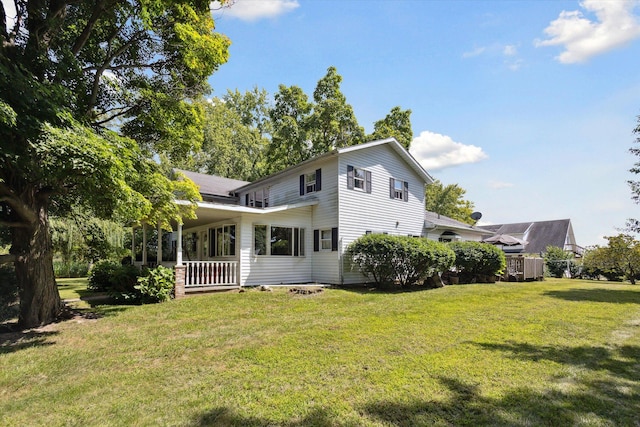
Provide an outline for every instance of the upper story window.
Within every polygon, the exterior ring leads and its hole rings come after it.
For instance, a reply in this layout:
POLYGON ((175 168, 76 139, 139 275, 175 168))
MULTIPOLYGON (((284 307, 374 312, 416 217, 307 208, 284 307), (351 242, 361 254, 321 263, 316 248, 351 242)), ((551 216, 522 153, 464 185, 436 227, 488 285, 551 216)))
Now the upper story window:
POLYGON ((390 198, 399 200, 408 201, 408 182, 392 178, 390 178, 390 198))
POLYGON ((269 189, 270 188, 267 187, 245 194, 245 205, 253 207, 264 208, 269 207, 269 189))
POLYGON ((347 168, 347 188, 354 189, 366 192, 371 194, 371 172, 364 169, 348 165, 347 168))
POLYGON ((317 169, 313 172, 300 175, 300 196, 310 193, 317 192, 321 191, 321 169, 317 169))

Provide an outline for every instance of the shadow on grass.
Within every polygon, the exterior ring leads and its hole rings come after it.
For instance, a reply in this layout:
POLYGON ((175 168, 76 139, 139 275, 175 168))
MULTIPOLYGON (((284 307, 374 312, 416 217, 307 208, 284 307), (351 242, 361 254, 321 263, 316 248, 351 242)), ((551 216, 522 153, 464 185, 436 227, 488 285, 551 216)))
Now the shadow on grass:
POLYGON ((370 294, 374 293, 379 294, 396 294, 429 291, 429 290, 438 289, 424 285, 417 285, 401 287, 402 286, 378 287, 372 284, 370 285, 362 284, 364 285, 345 285, 335 286, 333 288, 360 294, 370 294))
POLYGON ((29 330, 27 331, 21 331, 0 333, 0 354, 6 354, 22 350, 27 348, 49 346, 56 343, 51 338, 59 333, 55 331, 45 331, 29 330))
POLYGON ((456 379, 443 377, 439 380, 451 391, 451 397, 443 401, 375 402, 366 405, 363 412, 368 416, 389 425, 400 427, 442 425, 472 425, 513 426, 550 425, 556 426, 573 425, 634 425, 637 421, 639 406, 637 396, 637 388, 634 392, 620 393, 618 383, 609 381, 601 381, 597 383, 582 383, 572 391, 566 391, 550 388, 542 392, 521 388, 512 389, 502 397, 484 397, 474 385, 466 384, 456 379))
POLYGON ((189 425, 196 427, 210 426, 215 427, 239 426, 246 427, 271 426, 294 427, 331 427, 341 425, 337 417, 329 411, 324 409, 316 409, 303 418, 298 419, 282 423, 276 423, 270 420, 253 417, 244 417, 237 414, 230 408, 219 407, 206 412, 199 416, 189 425))
POLYGON ((640 304, 640 287, 638 291, 609 289, 582 289, 554 290, 545 292, 544 295, 569 301, 583 301, 594 302, 617 303, 633 303, 640 304))

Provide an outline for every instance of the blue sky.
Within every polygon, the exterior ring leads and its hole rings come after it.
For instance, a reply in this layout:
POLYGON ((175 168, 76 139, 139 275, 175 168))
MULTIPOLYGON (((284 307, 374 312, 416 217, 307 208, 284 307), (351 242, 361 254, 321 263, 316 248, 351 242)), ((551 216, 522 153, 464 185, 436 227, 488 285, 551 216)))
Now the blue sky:
POLYGON ((329 66, 335 66, 343 79, 341 88, 362 126, 370 133, 374 122, 382 118, 395 106, 413 110, 411 118, 415 137, 410 150, 430 173, 445 184, 458 183, 483 217, 480 224, 571 218, 579 245, 605 244, 602 237, 617 234, 629 217, 640 218, 640 206, 633 204, 626 181, 635 178, 628 171, 636 159, 628 153, 640 110, 640 5, 638 1, 479 1, 237 0, 231 7, 213 12, 217 30, 231 38, 230 60, 209 79, 216 97, 230 89, 244 91, 258 86, 275 95, 279 84, 300 86, 309 96, 329 66))

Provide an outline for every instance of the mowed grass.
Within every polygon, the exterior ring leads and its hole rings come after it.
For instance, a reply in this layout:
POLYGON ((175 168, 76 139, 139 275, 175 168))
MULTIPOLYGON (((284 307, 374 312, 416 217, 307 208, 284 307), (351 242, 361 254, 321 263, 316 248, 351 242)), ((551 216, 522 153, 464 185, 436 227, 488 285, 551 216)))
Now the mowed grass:
POLYGON ((7 336, 0 346, 0 426, 172 425, 179 426, 539 426, 634 426, 640 419, 640 286, 583 281, 549 280, 542 282, 448 286, 442 289, 401 293, 362 292, 332 289, 313 295, 294 295, 281 288, 273 292, 218 293, 147 306, 104 306, 95 308, 102 318, 73 320, 21 335, 7 336))

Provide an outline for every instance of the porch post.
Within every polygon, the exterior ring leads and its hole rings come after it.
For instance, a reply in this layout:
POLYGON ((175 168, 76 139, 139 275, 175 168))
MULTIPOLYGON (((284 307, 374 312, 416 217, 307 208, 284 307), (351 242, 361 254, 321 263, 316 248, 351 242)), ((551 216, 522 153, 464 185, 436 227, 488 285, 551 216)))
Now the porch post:
POLYGON ((181 266, 183 262, 182 257, 182 231, 183 226, 181 222, 178 222, 177 232, 176 259, 176 264, 177 266, 181 266))
POLYGON ((144 222, 142 227, 143 237, 142 259, 142 265, 145 266, 147 265, 147 224, 148 223, 144 222))
POLYGON ((156 261, 158 266, 161 265, 162 261, 162 230, 160 221, 158 221, 157 228, 157 252, 156 261))
POLYGON ((131 265, 135 265, 136 258, 135 251, 135 226, 132 225, 132 229, 131 250, 131 265))

